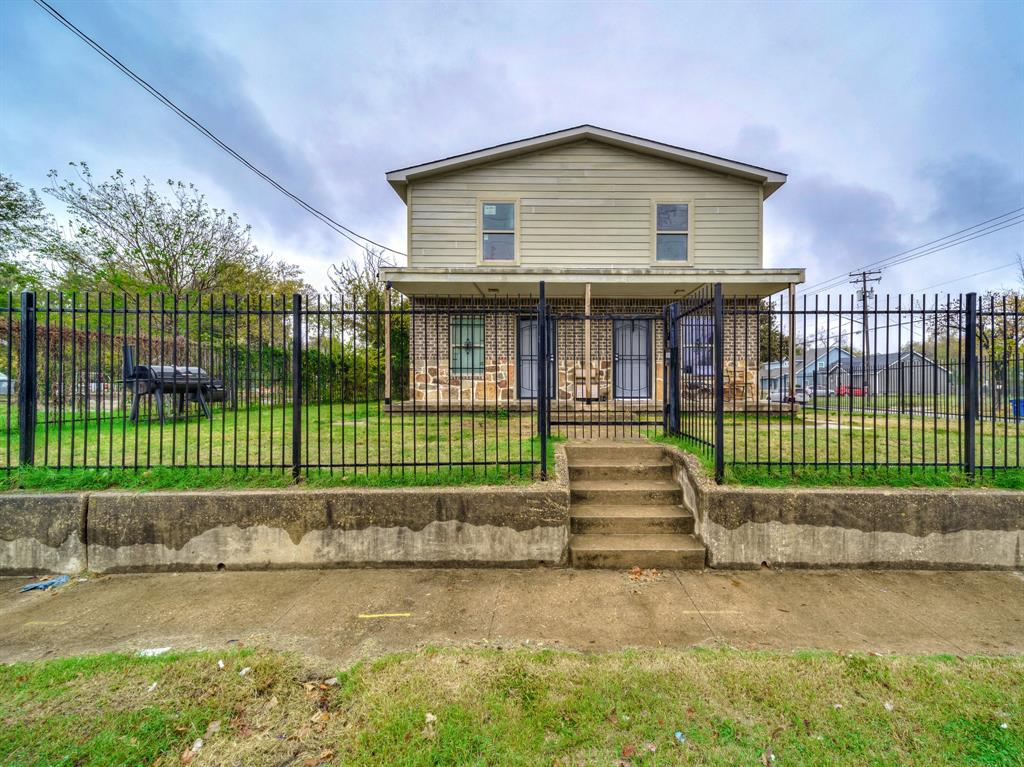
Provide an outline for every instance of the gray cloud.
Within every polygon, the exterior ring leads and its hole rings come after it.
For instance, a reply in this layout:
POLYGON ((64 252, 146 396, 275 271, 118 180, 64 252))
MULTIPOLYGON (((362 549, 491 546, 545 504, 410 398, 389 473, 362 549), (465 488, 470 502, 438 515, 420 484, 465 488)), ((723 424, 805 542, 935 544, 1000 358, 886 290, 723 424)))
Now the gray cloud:
MULTIPOLYGON (((385 170, 587 121, 785 171, 791 181, 766 204, 766 247, 776 264, 807 265, 809 282, 933 238, 1012 206, 1022 196, 1012 160, 1024 156, 1024 101, 1019 67, 1008 67, 1020 45, 1012 33, 1024 18, 1021 7, 943 9, 917 4, 871 14, 843 5, 805 6, 612 5, 254 4, 89 4, 66 4, 67 15, 245 155, 309 201, 368 236, 401 242, 402 204, 383 180, 385 170), (890 46, 892 28, 917 30, 898 50, 890 46), (969 156, 980 148, 994 161, 969 156)), ((217 202, 252 222, 263 246, 326 265, 355 249, 200 137, 29 3, 0 3, 0 165, 24 182, 38 187, 47 168, 86 158, 98 173, 122 166, 130 175, 192 179, 217 202)))
POLYGON ((951 230, 968 226, 1024 205, 1024 167, 1001 163, 974 153, 959 153, 940 161, 927 164, 920 172, 920 177, 930 188, 934 196, 934 207, 928 220, 951 230))

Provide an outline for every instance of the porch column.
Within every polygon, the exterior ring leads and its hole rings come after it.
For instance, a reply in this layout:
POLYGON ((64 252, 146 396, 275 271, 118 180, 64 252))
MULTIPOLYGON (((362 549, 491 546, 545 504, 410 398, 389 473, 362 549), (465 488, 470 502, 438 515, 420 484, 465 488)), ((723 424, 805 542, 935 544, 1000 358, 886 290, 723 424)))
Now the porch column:
POLYGON ((591 285, 589 282, 585 284, 584 307, 584 356, 585 378, 585 399, 591 398, 591 327, 590 323, 591 303, 591 285))

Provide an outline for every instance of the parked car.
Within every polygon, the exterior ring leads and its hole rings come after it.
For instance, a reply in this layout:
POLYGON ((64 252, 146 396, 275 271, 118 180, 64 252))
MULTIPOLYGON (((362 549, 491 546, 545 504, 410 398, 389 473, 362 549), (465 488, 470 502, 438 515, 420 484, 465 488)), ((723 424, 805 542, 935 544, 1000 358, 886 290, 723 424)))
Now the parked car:
POLYGON ((791 402, 802 405, 808 404, 809 396, 802 387, 794 387, 794 393, 791 400, 788 389, 785 388, 769 392, 767 400, 770 402, 787 403, 791 402))
POLYGON ((865 396, 867 392, 866 387, 851 387, 844 385, 842 385, 837 388, 837 395, 842 396, 865 396))
POLYGON ((805 388, 806 395, 811 399, 824 399, 832 394, 830 390, 822 386, 809 386, 805 388))

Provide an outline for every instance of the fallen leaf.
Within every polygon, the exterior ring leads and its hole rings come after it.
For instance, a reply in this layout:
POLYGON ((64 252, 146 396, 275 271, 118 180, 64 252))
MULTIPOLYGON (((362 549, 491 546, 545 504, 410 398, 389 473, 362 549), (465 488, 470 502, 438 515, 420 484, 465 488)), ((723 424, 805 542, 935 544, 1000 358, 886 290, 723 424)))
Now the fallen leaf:
POLYGON ((652 742, 645 742, 642 747, 647 751, 654 754, 657 750, 657 745, 652 742))
POLYGON ((622 748, 622 756, 625 758, 629 758, 635 755, 636 751, 636 747, 630 744, 627 745, 622 748))
POLYGON ((220 720, 215 720, 210 722, 207 728, 206 733, 207 736, 211 735, 218 732, 221 728, 221 724, 220 720))

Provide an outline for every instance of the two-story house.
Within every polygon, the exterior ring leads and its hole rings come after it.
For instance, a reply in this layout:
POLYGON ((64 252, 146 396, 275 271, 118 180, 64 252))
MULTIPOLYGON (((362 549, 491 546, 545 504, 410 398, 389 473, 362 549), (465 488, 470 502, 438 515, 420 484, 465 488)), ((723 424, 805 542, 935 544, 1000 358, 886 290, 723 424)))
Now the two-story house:
MULTIPOLYGON (((536 319, 528 313, 536 308, 540 280, 557 312, 583 321, 557 323, 552 343, 553 393, 561 400, 658 400, 661 392, 660 323, 653 319, 667 303, 682 299, 711 284, 722 283, 726 295, 757 300, 804 281, 804 269, 763 267, 763 205, 787 180, 783 173, 588 125, 584 125, 388 172, 387 179, 408 208, 408 266, 384 269, 383 277, 424 313, 413 319, 411 376, 416 400, 524 400, 536 397, 536 319), (486 305, 507 307, 489 314, 460 312, 460 307, 486 305)), ((745 345, 755 371, 757 340, 745 345)), ((701 339, 691 339, 698 354, 701 339)))

